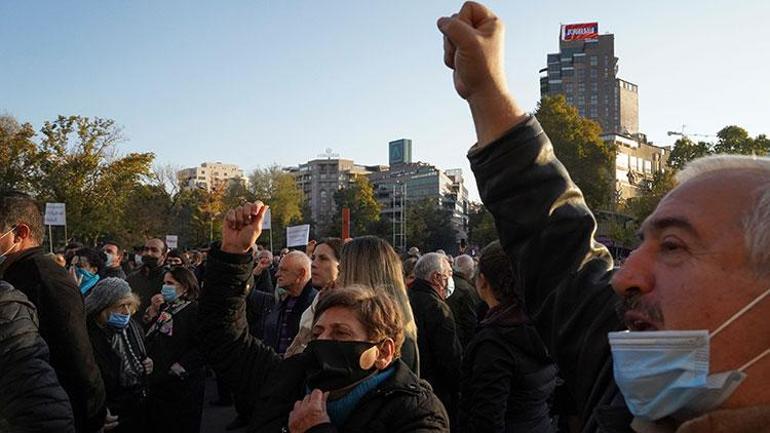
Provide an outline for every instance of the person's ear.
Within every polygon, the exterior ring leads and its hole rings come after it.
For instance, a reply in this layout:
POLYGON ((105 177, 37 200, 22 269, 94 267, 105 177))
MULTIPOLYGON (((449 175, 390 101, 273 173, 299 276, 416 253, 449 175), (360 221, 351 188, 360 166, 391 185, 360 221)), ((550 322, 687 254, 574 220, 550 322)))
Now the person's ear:
POLYGON ((31 230, 29 226, 23 223, 19 223, 21 224, 17 224, 13 231, 14 241, 16 243, 24 240, 30 238, 31 234, 31 230))
POLYGON ((373 365, 379 370, 383 370, 389 366, 392 362, 394 358, 395 354, 395 342, 389 338, 377 346, 378 354, 376 359, 373 365))

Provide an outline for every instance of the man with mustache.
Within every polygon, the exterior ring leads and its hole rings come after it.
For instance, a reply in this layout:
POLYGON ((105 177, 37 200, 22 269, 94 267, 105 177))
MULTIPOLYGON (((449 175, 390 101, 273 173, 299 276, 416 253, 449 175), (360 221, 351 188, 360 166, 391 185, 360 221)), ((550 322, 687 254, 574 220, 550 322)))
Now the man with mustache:
POLYGON ((765 432, 770 424, 770 286, 770 159, 733 156, 718 156, 695 160, 677 176, 678 186, 663 199, 641 228, 642 243, 616 272, 608 251, 594 240, 595 220, 535 118, 522 111, 509 92, 503 64, 503 24, 486 7, 468 1, 456 15, 439 19, 438 26, 444 37, 444 61, 453 71, 455 90, 468 102, 479 140, 468 153, 483 202, 494 216, 501 241, 521 279, 527 307, 559 367, 569 399, 574 403, 572 431, 595 432, 765 432), (619 299, 622 303, 620 319, 614 310, 619 299))

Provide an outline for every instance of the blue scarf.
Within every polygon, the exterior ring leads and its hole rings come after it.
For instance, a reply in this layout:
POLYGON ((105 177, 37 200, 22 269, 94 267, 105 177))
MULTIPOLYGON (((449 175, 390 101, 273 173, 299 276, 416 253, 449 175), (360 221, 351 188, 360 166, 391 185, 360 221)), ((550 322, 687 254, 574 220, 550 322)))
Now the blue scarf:
POLYGON ((356 407, 360 401, 366 394, 375 389, 394 374, 395 368, 392 366, 387 369, 375 374, 364 380, 354 387, 345 396, 333 401, 327 401, 327 412, 332 424, 339 428, 344 425, 349 416, 356 407))

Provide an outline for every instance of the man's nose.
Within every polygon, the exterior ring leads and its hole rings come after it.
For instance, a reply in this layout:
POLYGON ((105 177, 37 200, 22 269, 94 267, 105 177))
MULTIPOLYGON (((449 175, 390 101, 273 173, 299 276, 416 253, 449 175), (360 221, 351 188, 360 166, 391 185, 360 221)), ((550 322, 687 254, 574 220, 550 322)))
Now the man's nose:
POLYGON ((653 264, 653 259, 647 247, 643 245, 631 252, 631 253, 621 267, 614 274, 612 278, 611 283, 615 292, 624 297, 627 295, 629 290, 634 289, 643 294, 652 291, 654 287, 653 264))

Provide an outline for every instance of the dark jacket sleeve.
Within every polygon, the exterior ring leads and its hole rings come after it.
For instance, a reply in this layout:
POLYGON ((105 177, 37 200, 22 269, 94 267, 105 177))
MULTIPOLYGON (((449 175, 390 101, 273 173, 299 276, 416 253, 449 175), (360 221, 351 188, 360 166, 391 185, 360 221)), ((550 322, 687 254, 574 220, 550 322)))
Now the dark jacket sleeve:
POLYGON ((38 332, 38 326, 33 307, 19 291, 0 287, 0 391, 0 431, 74 432, 74 419, 68 396, 62 388, 53 369, 48 363, 48 349, 38 332))
POLYGON ((434 354, 434 370, 436 375, 440 377, 441 383, 448 387, 449 391, 459 391, 459 378, 461 374, 462 349, 457 335, 454 317, 448 305, 442 302, 429 303, 432 308, 428 312, 429 317, 433 318, 428 331, 430 352, 434 354))
POLYGON ((474 360, 465 360, 471 367, 468 377, 463 377, 462 381, 464 385, 459 408, 461 412, 461 431, 470 433, 477 432, 506 432, 505 420, 507 404, 510 398, 512 378, 515 373, 515 366, 508 349, 501 347, 499 342, 489 339, 485 339, 475 346, 473 351, 474 360))
POLYGON ((83 429, 88 432, 99 431, 103 425, 106 411, 104 386, 93 353, 87 330, 85 310, 81 294, 64 269, 50 260, 45 260, 39 259, 40 271, 43 277, 41 291, 38 296, 38 310, 41 316, 41 332, 44 325, 51 354, 51 364, 56 367, 62 385, 69 394, 75 415, 84 416, 83 429))
POLYGON ((546 344, 554 357, 574 400, 582 404, 581 410, 591 412, 593 404, 590 397, 604 371, 610 355, 606 333, 622 328, 614 309, 618 298, 610 288, 609 280, 613 263, 608 251, 593 239, 596 223, 580 192, 561 163, 556 159, 552 145, 535 118, 531 118, 510 131, 503 137, 483 148, 472 148, 468 156, 476 178, 481 198, 494 217, 501 243, 510 257, 524 294, 526 306, 546 344))
POLYGON ((181 328, 185 330, 184 335, 184 348, 182 353, 177 362, 188 372, 196 371, 202 369, 205 363, 200 348, 200 342, 198 333, 196 331, 199 314, 199 306, 197 302, 194 302, 184 310, 183 322, 181 328))
POLYGON ((245 309, 246 286, 250 276, 252 258, 250 254, 240 255, 230 254, 222 252, 217 245, 213 245, 208 256, 202 293, 199 305, 200 327, 200 340, 203 353, 209 363, 233 390, 235 394, 253 401, 281 360, 278 355, 249 333, 245 309))

